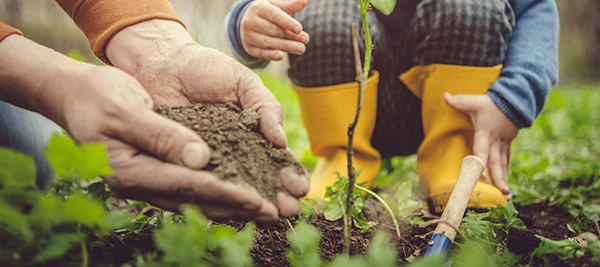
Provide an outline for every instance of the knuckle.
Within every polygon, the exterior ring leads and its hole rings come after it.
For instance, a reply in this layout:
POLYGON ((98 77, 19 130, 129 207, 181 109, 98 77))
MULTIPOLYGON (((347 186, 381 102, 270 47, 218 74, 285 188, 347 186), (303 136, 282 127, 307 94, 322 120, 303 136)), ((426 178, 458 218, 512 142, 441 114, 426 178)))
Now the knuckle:
POLYGON ((283 34, 283 32, 280 27, 274 24, 271 24, 269 28, 267 29, 270 35, 278 37, 284 37, 283 34))
POLYGON ((170 127, 158 127, 156 134, 155 132, 153 143, 154 151, 152 151, 155 155, 163 159, 174 159, 176 151, 171 149, 175 144, 176 140, 181 139, 180 132, 174 128, 170 127))
POLYGON ((276 9, 272 9, 268 11, 267 15, 267 19, 269 19, 271 21, 276 21, 278 19, 278 15, 276 11, 276 9))
POLYGON ((261 42, 261 43, 263 47, 268 49, 272 49, 273 43, 271 39, 267 37, 264 37, 261 42))

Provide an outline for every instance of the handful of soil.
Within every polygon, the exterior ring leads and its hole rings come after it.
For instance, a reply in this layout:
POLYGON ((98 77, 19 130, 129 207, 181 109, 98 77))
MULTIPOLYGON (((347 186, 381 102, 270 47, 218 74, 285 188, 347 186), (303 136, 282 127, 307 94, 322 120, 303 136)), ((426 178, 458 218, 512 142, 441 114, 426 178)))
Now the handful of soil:
POLYGON ((226 107, 216 107, 210 104, 197 104, 185 107, 173 107, 162 105, 157 107, 156 112, 180 123, 198 133, 202 139, 206 141, 212 152, 209 164, 204 170, 210 171, 221 179, 238 184, 254 187, 261 195, 277 205, 277 193, 285 190, 282 185, 280 175, 281 169, 291 165, 300 174, 304 173, 303 167, 288 150, 274 147, 273 143, 258 132, 259 116, 254 110, 244 110, 231 103, 227 103, 226 107))

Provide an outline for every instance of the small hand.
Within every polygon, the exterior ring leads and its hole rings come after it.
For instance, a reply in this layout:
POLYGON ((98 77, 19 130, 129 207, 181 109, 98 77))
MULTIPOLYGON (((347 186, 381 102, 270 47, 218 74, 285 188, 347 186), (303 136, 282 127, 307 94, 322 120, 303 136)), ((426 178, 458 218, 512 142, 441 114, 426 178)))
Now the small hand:
POLYGON ((303 9, 306 4, 306 0, 256 0, 250 4, 242 17, 240 25, 240 35, 242 44, 245 51, 252 56, 265 59, 278 61, 283 59, 285 52, 296 54, 302 54, 306 50, 305 45, 309 40, 309 36, 306 32, 302 31, 302 25, 296 20, 289 15, 297 12, 303 9))
POLYGON ((495 186, 503 193, 508 200, 512 199, 508 185, 508 176, 510 172, 510 154, 512 140, 517 136, 519 128, 501 111, 488 95, 452 95, 445 92, 444 97, 447 104, 451 107, 457 110, 468 114, 475 128, 474 145, 474 154, 480 158, 485 162, 495 186))

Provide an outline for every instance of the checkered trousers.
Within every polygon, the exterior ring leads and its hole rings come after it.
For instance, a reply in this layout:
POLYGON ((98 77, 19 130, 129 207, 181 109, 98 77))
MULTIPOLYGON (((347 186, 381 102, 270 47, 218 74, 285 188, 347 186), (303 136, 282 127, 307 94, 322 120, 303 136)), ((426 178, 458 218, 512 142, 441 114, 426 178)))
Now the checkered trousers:
MULTIPOLYGON (((415 65, 426 65, 435 63, 474 66, 493 66, 503 62, 508 43, 515 21, 513 12, 508 0, 421 0, 414 9, 400 11, 399 20, 392 20, 377 12, 368 12, 368 19, 374 48, 370 67, 380 73, 380 81, 378 87, 378 105, 376 125, 371 142, 384 158, 398 155, 407 155, 415 153, 423 139, 423 132, 421 118, 421 102, 397 77, 415 65)), ((293 15, 300 22, 312 38, 302 56, 290 55, 290 67, 288 74, 293 83, 305 87, 318 87, 353 82, 356 76, 351 36, 351 23, 361 24, 357 0, 311 0, 303 10, 293 15)), ((364 50, 362 34, 360 34, 361 55, 364 50)), ((407 2, 416 0, 397 0, 407 2)))

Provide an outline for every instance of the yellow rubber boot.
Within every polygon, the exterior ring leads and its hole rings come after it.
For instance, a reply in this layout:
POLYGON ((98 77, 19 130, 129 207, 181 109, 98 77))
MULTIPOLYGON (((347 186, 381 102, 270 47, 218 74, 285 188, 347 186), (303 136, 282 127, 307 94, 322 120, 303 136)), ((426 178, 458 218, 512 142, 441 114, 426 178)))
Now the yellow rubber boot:
MULTIPOLYGON (((442 212, 451 194, 459 172, 462 160, 465 156, 473 154, 474 130, 472 123, 467 114, 455 110, 447 105, 442 97, 445 92, 452 94, 484 94, 499 75, 501 69, 501 65, 493 67, 475 67, 435 64, 426 66, 415 66, 400 77, 410 90, 422 100, 422 118, 425 137, 417 152, 417 171, 431 209, 436 213, 442 212)), ((499 204, 504 205, 506 200, 502 193, 488 180, 481 179, 477 184, 470 199, 468 207, 489 209, 499 204)))
MULTIPOLYGON (((336 172, 343 176, 347 176, 347 158, 348 126, 353 120, 357 104, 358 92, 358 83, 354 82, 338 85, 308 88, 292 85, 298 96, 303 122, 307 131, 312 151, 319 159, 310 179, 310 190, 306 198, 312 199, 316 197, 323 198, 326 192, 326 187, 331 186, 337 179, 336 172)), ((353 142, 354 151, 353 162, 356 170, 362 169, 361 175, 357 177, 357 183, 367 182, 366 186, 370 187, 380 171, 381 159, 379 152, 371 146, 371 139, 375 124, 377 105, 377 95, 378 73, 374 72, 373 76, 368 79, 363 100, 360 116, 354 133, 353 142)))

